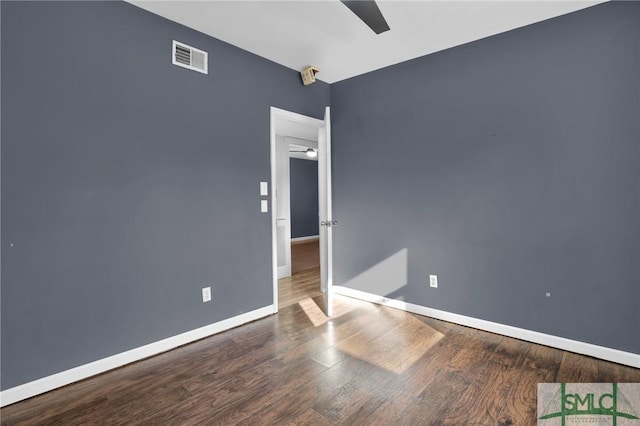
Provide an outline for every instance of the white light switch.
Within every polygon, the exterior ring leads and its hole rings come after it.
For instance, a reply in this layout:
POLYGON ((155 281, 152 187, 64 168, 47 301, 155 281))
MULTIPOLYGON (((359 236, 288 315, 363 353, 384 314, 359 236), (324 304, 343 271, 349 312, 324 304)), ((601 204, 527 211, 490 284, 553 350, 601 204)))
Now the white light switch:
POLYGON ((268 182, 260 182, 260 195, 263 196, 268 196, 268 182))
POLYGON ((268 212, 268 200, 261 200, 261 212, 268 212))

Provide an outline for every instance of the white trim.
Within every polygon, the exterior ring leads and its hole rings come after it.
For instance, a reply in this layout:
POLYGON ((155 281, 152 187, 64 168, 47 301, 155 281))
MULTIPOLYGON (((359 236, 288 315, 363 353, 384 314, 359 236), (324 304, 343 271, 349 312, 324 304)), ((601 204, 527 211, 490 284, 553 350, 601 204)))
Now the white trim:
POLYGON ((279 128, 282 122, 276 121, 276 177, 274 193, 276 197, 276 207, 273 214, 276 215, 278 262, 278 279, 292 276, 291 241, 291 198, 290 194, 291 190, 290 179, 290 164, 288 143, 279 128))
POLYGON ((276 123, 280 120, 287 120, 311 126, 320 127, 325 123, 321 120, 271 106, 270 109, 270 167, 271 195, 271 219, 272 241, 272 263, 273 313, 278 313, 278 281, 277 250, 276 208, 275 185, 276 187, 276 123))
POLYGON ((310 235, 312 236, 308 236, 291 238, 291 242, 293 243, 298 242, 302 242, 306 241, 317 240, 319 239, 319 235, 310 235))
POLYGON ((510 337, 585 355, 634 367, 640 369, 640 354, 636 354, 547 334, 475 318, 417 305, 341 286, 333 286, 334 293, 378 304, 433 318, 466 326, 510 337))
POLYGON ((209 336, 273 314, 273 306, 269 305, 243 314, 155 342, 64 371, 29 382, 0 392, 0 407, 8 405, 43 393, 133 362, 141 360, 209 336))
POLYGON ((272 260, 272 271, 273 313, 278 313, 278 277, 277 254, 277 242, 276 211, 277 204, 275 195, 276 183, 276 123, 279 110, 272 106, 270 109, 270 170, 271 194, 271 224, 272 260))

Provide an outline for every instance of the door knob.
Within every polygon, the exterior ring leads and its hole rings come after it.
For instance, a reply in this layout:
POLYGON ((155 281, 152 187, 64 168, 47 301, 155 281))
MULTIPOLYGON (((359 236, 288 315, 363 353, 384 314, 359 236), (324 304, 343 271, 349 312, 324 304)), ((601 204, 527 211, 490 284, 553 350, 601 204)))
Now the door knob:
POLYGON ((338 226, 338 220, 334 220, 332 223, 332 226, 338 226))

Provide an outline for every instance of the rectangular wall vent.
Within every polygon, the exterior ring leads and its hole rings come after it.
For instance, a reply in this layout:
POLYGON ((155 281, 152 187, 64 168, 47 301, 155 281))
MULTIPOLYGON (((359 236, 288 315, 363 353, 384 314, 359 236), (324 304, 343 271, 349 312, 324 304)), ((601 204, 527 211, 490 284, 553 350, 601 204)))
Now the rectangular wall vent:
POLYGON ((208 53, 174 40, 172 50, 172 63, 179 66, 203 73, 208 75, 208 53))

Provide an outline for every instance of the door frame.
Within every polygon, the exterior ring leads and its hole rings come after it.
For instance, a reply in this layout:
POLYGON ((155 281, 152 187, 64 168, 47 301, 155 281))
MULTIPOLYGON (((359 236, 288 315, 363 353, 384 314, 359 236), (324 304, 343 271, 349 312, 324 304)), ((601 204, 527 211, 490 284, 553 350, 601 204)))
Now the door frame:
POLYGON ((276 158, 275 162, 276 172, 276 180, 274 184, 273 194, 276 202, 276 206, 273 210, 274 215, 276 215, 276 246, 278 251, 281 247, 283 242, 280 240, 284 227, 284 253, 277 252, 277 257, 281 260, 283 256, 286 261, 283 266, 278 260, 277 271, 277 278, 280 279, 291 276, 292 272, 291 263, 291 232, 290 177, 290 149, 287 140, 288 136, 279 135, 276 130, 276 158), (286 225, 278 224, 283 217, 285 219, 286 225), (282 207, 283 211, 279 211, 282 207))
POLYGON ((271 174, 270 178, 271 196, 271 200, 270 204, 271 208, 272 258, 272 275, 273 297, 273 313, 278 313, 278 272, 277 257, 276 198, 275 194, 276 186, 276 139, 278 122, 283 120, 295 122, 295 123, 319 129, 324 125, 324 120, 314 118, 290 111, 271 106, 270 109, 270 170, 271 174))

